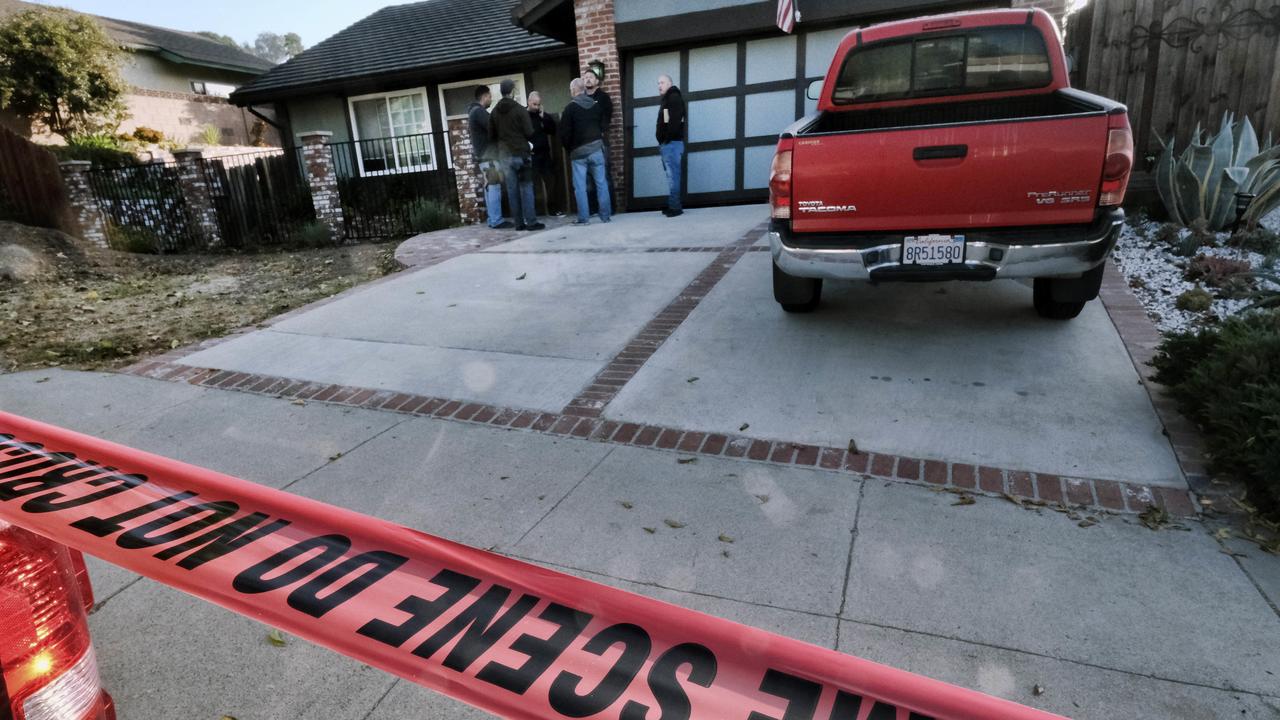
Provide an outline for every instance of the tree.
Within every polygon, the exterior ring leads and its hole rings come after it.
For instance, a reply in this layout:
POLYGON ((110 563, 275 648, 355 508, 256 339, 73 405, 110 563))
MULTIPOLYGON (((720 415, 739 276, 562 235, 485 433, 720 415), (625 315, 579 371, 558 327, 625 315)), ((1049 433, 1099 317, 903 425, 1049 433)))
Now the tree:
POLYGON ((233 38, 227 35, 221 34, 211 31, 199 31, 196 34, 226 45, 240 49, 242 46, 233 38))
POLYGON ((262 58, 272 62, 278 63, 302 52, 304 48, 300 36, 295 33, 287 33, 283 35, 270 32, 263 32, 258 35, 252 48, 246 45, 245 49, 262 58))
POLYGON ((41 122, 51 131, 65 137, 114 129, 125 115, 122 99, 126 87, 119 70, 123 51, 91 17, 59 9, 33 9, 16 14, 0 24, 0 106, 30 120, 41 122))

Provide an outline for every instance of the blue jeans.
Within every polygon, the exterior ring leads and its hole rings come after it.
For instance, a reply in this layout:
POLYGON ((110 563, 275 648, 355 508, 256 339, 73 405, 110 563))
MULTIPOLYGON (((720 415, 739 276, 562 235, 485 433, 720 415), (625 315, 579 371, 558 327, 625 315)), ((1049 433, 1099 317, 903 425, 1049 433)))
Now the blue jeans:
POLYGON ((660 153, 668 181, 669 191, 667 206, 672 210, 682 210, 681 192, 684 145, 683 141, 672 141, 660 145, 660 153))
POLYGON ((496 227, 504 222, 502 214, 502 183, 488 183, 486 170, 491 167, 497 167, 497 163, 490 161, 483 161, 480 165, 482 175, 486 177, 485 200, 488 226, 492 228, 496 227))
POLYGON ((534 200, 534 191, 532 179, 532 160, 528 157, 513 156, 504 160, 503 167, 508 205, 517 224, 527 226, 537 222, 534 200))
POLYGON ((606 176, 604 155, 602 151, 597 151, 586 157, 572 160, 573 172, 573 181, 579 221, 586 223, 589 219, 589 207, 587 193, 587 177, 589 172, 596 191, 599 215, 602 221, 609 222, 612 213, 606 176))

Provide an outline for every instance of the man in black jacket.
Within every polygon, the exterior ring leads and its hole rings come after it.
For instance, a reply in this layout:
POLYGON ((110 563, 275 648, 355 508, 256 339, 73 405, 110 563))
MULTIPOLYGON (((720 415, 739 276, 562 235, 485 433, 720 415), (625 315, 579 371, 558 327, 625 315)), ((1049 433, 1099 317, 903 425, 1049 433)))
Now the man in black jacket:
POLYGON ((474 100, 467 108, 468 127, 474 159, 486 181, 485 198, 487 221, 490 228, 501 229, 513 227, 512 223, 502 218, 502 200, 501 173, 495 158, 490 154, 489 125, 490 118, 488 110, 492 102, 490 88, 484 85, 475 87, 474 100))
POLYGON ((553 115, 544 111, 541 94, 535 91, 528 94, 528 109, 534 134, 531 141, 533 166, 535 177, 535 194, 540 185, 548 216, 552 213, 552 205, 557 209, 554 214, 561 215, 561 201, 555 174, 555 163, 553 158, 551 138, 556 135, 556 122, 553 115))
POLYGON ((516 230, 540 230, 546 227, 536 219, 532 178, 531 140, 534 134, 530 116, 527 110, 512 98, 516 82, 510 79, 504 79, 500 86, 502 98, 495 107, 490 119, 489 132, 490 141, 495 144, 498 158, 504 171, 508 204, 517 223, 516 230))
POLYGON ((583 73, 582 78, 586 95, 600 106, 600 113, 601 131, 605 164, 606 185, 610 182, 610 167, 611 163, 610 150, 609 129, 613 121, 614 105, 612 98, 600 85, 603 81, 603 65, 592 65, 583 73))
POLYGON ((604 146, 601 133, 601 105, 586 95, 584 82, 579 78, 572 81, 570 85, 572 100, 561 115, 559 134, 562 143, 569 151, 573 169, 573 182, 578 218, 574 225, 585 225, 589 223, 590 209, 587 193, 587 178, 589 173, 597 191, 599 216, 603 222, 610 222, 612 209, 605 174, 604 146))
POLYGON ((668 218, 682 215, 682 171, 684 151, 685 127, 685 103, 678 87, 674 86, 669 75, 664 74, 659 77, 658 84, 661 100, 657 119, 656 136, 669 187, 669 194, 667 206, 663 212, 668 218))

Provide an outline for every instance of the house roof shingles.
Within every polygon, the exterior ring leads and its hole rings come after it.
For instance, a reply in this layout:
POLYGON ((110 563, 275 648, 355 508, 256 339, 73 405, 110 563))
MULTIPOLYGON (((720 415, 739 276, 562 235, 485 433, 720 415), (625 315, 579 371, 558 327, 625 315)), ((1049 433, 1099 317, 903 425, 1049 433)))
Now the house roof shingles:
POLYGON ((431 68, 497 58, 569 49, 564 43, 516 27, 510 19, 515 0, 429 0, 383 8, 239 88, 231 97, 238 104, 267 101, 305 89, 315 89, 383 75, 427 70, 431 68))
MULTIPOLYGON (((166 53, 179 61, 200 65, 241 71, 246 73, 257 74, 275 66, 271 62, 257 57, 243 50, 194 33, 165 28, 129 21, 90 15, 98 21, 110 37, 129 49, 135 50, 166 53)), ((13 0, 0 0, 0 18, 30 9, 45 9, 51 6, 13 0)))

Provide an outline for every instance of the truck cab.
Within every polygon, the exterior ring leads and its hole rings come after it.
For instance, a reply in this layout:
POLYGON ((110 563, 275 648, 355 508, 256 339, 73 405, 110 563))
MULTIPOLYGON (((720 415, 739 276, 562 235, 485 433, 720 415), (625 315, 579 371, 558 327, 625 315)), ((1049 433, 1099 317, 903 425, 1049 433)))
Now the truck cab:
POLYGON ((952 14, 884 24, 853 31, 841 41, 822 84, 816 112, 797 121, 780 135, 770 177, 774 298, 789 312, 807 312, 819 305, 823 279, 898 281, 1033 279, 1033 307, 1045 318, 1073 319, 1098 293, 1107 258, 1125 217, 1121 208, 1133 159, 1132 137, 1124 105, 1070 88, 1061 42, 1051 17, 1040 10, 995 10, 952 14))

